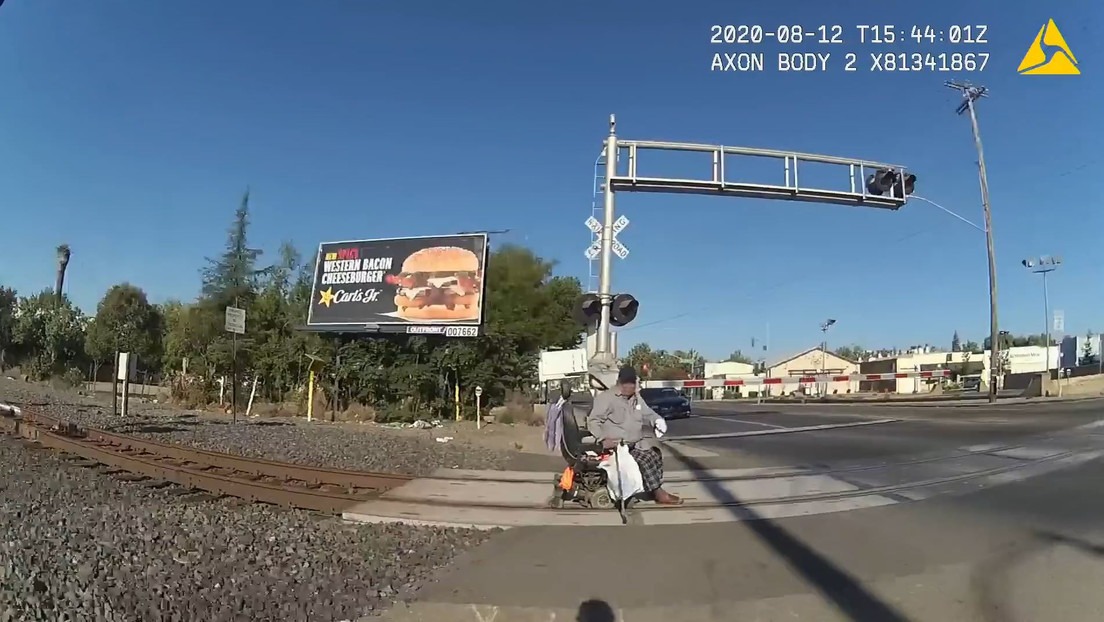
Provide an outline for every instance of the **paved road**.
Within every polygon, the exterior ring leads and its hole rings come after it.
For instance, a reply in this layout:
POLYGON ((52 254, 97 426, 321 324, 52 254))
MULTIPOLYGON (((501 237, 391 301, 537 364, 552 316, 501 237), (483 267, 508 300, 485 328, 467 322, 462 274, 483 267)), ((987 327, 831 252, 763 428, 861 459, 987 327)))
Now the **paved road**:
MULTIPOLYGON (((529 528, 510 530, 445 571, 414 606, 392 612, 390 620, 428 622, 581 620, 591 622, 717 622, 734 620, 968 621, 1098 621, 1104 598, 1097 588, 1104 579, 1104 504, 1104 460, 1099 460, 1021 481, 925 500, 823 515, 761 520, 747 507, 731 508, 745 522, 704 525, 588 528, 529 528)), ((964 415, 911 413, 907 422, 838 431, 784 434, 754 439, 767 444, 752 449, 773 458, 810 451, 820 444, 836 448, 818 455, 828 459, 833 450, 859 461, 865 444, 890 443, 890 448, 866 453, 899 462, 918 449, 1000 439, 1036 440, 1056 430, 1103 418, 1098 404, 1058 405, 1017 412, 996 409, 964 415)), ((788 422, 818 415, 786 412, 788 422)), ((729 425, 705 419, 694 426, 729 425)))
MULTIPOLYGON (((670 469, 708 468, 712 469, 799 465, 814 466, 851 460, 883 461, 893 457, 952 450, 959 447, 988 442, 1015 442, 1020 439, 1082 424, 1104 416, 1104 400, 1079 401, 957 406, 803 405, 762 405, 701 401, 694 403, 695 417, 669 421, 669 440, 687 436, 730 433, 760 433, 766 431, 887 419, 901 420, 893 423, 825 430, 681 442, 674 443, 682 455, 696 459, 692 464, 672 452, 667 453, 670 469)), ((564 468, 559 456, 526 454, 516 458, 509 468, 516 470, 556 470, 564 468)))
POLYGON ((726 457, 713 463, 738 463, 742 466, 818 465, 857 460, 878 461, 896 457, 933 452, 982 443, 1015 443, 1021 439, 1083 424, 1104 416, 1104 400, 1023 404, 1012 406, 908 407, 798 405, 759 407, 743 405, 697 403, 695 418, 670 422, 671 439, 689 435, 756 432, 874 420, 899 419, 892 423, 812 431, 693 441, 693 445, 726 457))

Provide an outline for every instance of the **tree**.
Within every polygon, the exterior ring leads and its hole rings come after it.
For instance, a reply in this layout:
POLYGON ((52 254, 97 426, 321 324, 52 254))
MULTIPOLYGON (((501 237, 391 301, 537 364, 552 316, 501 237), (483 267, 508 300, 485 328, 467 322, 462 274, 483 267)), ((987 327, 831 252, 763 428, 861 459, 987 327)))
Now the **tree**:
POLYGON ((114 360, 115 352, 129 352, 135 355, 143 366, 154 371, 159 370, 161 365, 163 318, 159 309, 149 303, 144 291, 128 283, 123 283, 110 287, 98 305, 96 315, 88 326, 85 342, 85 352, 91 359, 96 369, 105 362, 114 360))
POLYGON ((15 350, 14 352, 15 340, 14 336, 16 317, 16 307, 18 299, 16 290, 5 287, 0 287, 0 371, 5 370, 7 365, 14 362, 15 350))
MULTIPOLYGON (((976 354, 983 353, 984 349, 976 341, 968 340, 963 346, 963 350, 967 352, 976 354)), ((988 346, 988 341, 986 341, 986 346, 988 346)))
POLYGON ((244 194, 228 233, 225 250, 218 259, 207 258, 208 266, 202 270, 202 295, 224 305, 251 298, 257 288, 258 278, 265 271, 257 269, 257 263, 263 251, 248 247, 249 207, 249 190, 244 194))
POLYGON ((639 343, 630 348, 624 359, 624 363, 633 367, 641 376, 645 376, 652 371, 651 367, 654 360, 654 354, 650 347, 647 343, 639 343))
POLYGON ((36 379, 44 379, 69 372, 83 364, 84 331, 88 321, 66 296, 60 302, 53 291, 47 289, 34 296, 20 299, 14 327, 14 338, 21 351, 21 364, 29 375, 36 379))
POLYGON ((951 343, 951 352, 958 352, 962 350, 962 346, 958 332, 956 330, 953 335, 951 343))
POLYGON ((730 354, 725 360, 725 361, 751 364, 753 362, 751 358, 743 354, 741 350, 737 349, 730 354))
MULTIPOLYGON (((67 372, 87 359, 110 360, 116 348, 135 352, 142 359, 172 371, 173 396, 198 404, 214 401, 216 380, 231 371, 231 340, 223 328, 226 305, 247 309, 247 335, 238 338, 238 365, 243 380, 258 379, 258 397, 279 402, 304 400, 309 354, 327 362, 318 379, 318 394, 339 407, 354 402, 372 407, 380 417, 439 417, 451 410, 455 386, 460 386, 465 403, 473 403, 475 386, 482 386, 484 405, 503 404, 511 394, 527 394, 535 384, 537 355, 543 349, 577 347, 584 335, 571 313, 581 290, 578 279, 554 275, 555 265, 525 247, 504 245, 492 252, 485 268, 484 332, 477 338, 452 339, 436 336, 376 335, 361 339, 344 339, 299 331, 307 316, 316 259, 304 261, 291 242, 282 244, 274 265, 260 265, 261 251, 248 244, 249 192, 244 194, 227 235, 225 250, 200 271, 201 292, 197 300, 151 305, 139 287, 123 283, 106 292, 90 322, 63 297, 59 302, 51 290, 16 301, 15 293, 0 287, 0 350, 9 350, 37 379, 67 372)), ((687 372, 675 356, 659 351, 649 355, 667 374, 684 378, 687 372)), ((701 360, 693 351, 683 355, 701 360)))
POLYGON ((335 379, 341 388, 340 404, 353 401, 372 406, 393 416, 410 417, 419 412, 441 417, 451 406, 450 387, 458 377, 466 402, 474 401, 474 386, 483 387, 483 403, 502 404, 509 394, 529 391, 535 379, 537 357, 541 349, 576 347, 582 339, 582 332, 570 313, 581 291, 576 279, 552 276, 553 264, 542 259, 526 248, 505 244, 490 255, 486 269, 487 278, 485 334, 477 338, 461 340, 427 337, 359 340, 343 344, 334 354, 340 354, 341 365, 327 375, 324 384, 331 391, 335 379))
POLYGON ((64 283, 67 267, 70 261, 71 254, 71 250, 68 244, 60 244, 56 249, 57 266, 55 284, 55 294, 56 298, 59 302, 62 300, 64 283))
POLYGON ((1097 357, 1096 348, 1094 342, 1095 336, 1091 329, 1087 331, 1082 348, 1082 355, 1080 363, 1082 365, 1090 365, 1097 361, 1097 357))
POLYGON ((842 346, 835 349, 834 354, 850 361, 858 361, 864 357, 866 349, 858 345, 851 345, 849 346, 842 346))

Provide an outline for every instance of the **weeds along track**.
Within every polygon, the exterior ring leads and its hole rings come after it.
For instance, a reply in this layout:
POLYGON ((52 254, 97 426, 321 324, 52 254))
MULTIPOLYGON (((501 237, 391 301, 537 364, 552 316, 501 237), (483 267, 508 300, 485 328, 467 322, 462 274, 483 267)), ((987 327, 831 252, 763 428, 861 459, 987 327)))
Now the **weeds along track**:
POLYGON ((187 488, 259 502, 337 514, 358 503, 377 498, 380 494, 415 479, 407 475, 348 471, 277 462, 185 447, 89 428, 82 428, 64 420, 46 416, 28 410, 18 411, 0 408, 0 428, 8 433, 48 448, 74 455, 88 461, 150 478, 174 483, 187 488))

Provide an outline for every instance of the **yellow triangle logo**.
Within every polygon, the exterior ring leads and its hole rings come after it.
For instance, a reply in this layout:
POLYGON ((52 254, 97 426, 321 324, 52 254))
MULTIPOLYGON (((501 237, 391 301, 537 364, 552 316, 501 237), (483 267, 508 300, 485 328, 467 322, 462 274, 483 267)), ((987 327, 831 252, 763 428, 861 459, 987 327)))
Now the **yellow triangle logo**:
POLYGON ((1076 59, 1054 21, 1050 19, 1040 30, 1022 60, 1017 70, 1022 75, 1080 75, 1076 59))

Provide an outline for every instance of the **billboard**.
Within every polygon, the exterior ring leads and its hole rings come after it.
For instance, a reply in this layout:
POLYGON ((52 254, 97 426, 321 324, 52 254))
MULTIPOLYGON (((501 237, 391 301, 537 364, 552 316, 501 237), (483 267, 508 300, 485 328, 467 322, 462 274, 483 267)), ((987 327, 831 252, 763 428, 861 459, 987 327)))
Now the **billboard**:
POLYGON ((484 276, 488 249, 486 233, 444 236, 328 242, 319 246, 307 324, 307 329, 325 332, 380 332, 473 337, 479 334, 484 312, 484 276))

